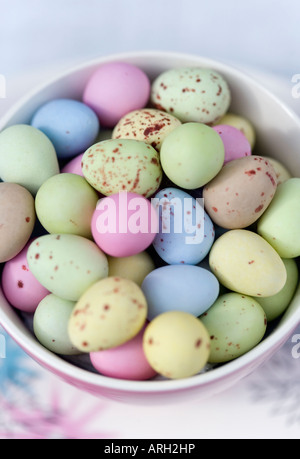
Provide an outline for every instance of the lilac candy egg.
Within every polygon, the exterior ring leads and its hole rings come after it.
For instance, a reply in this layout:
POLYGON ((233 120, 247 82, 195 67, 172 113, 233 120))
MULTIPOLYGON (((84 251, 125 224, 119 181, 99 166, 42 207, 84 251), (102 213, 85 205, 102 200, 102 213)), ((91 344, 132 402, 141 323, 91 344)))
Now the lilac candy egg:
POLYGON ((83 177, 84 176, 82 170, 82 164, 83 153, 77 156, 67 163, 61 171, 61 173, 70 173, 82 176, 83 177))
POLYGON ((251 147, 249 142, 244 134, 238 129, 232 126, 226 125, 217 125, 212 128, 219 134, 224 145, 225 153, 225 157, 224 164, 230 161, 251 155, 251 147))

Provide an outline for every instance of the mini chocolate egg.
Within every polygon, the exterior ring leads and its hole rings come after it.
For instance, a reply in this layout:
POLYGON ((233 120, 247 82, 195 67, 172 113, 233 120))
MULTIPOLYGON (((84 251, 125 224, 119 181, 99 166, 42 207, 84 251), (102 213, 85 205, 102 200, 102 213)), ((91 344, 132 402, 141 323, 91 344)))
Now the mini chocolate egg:
POLYGON ((214 228, 211 220, 204 210, 202 204, 187 193, 179 189, 173 188, 166 188, 158 192, 151 201, 157 211, 159 218, 159 230, 153 242, 153 246, 158 255, 168 264, 184 264, 195 265, 205 258, 209 251, 214 241, 214 228))
POLYGON ((146 357, 152 368, 158 373, 170 379, 179 379, 194 376, 202 370, 208 361, 210 350, 210 338, 207 330, 200 320, 194 316, 186 312, 180 311, 170 311, 159 315, 149 324, 144 334, 143 346, 146 357))
POLYGON ((97 136, 100 127, 98 117, 92 109, 83 103, 79 101, 71 99, 54 99, 42 105, 35 113, 31 122, 32 126, 40 130, 50 139, 54 146, 58 157, 63 158, 73 157, 86 150, 89 146, 93 144, 97 136))
POLYGON ((137 254, 127 257, 117 258, 108 256, 109 274, 110 277, 120 277, 131 280, 137 284, 137 285, 141 286, 146 276, 155 269, 155 265, 151 257, 147 252, 144 251, 137 254))
POLYGON ((62 173, 48 179, 41 187, 36 195, 35 204, 37 216, 40 222, 49 233, 62 234, 74 234, 88 238, 92 238, 91 227, 91 220, 99 198, 97 193, 87 182, 84 178, 76 174, 66 173, 62 173))
POLYGON ((213 245, 209 257, 210 268, 222 285, 235 292, 255 297, 265 297, 274 295, 280 291, 285 285, 287 278, 286 270, 283 262, 278 254, 267 241, 257 234, 247 230, 231 230, 219 237, 213 245))
POLYGON ((21 186, 13 183, 0 183, 0 262, 3 263, 13 258, 24 248, 30 237, 33 231, 34 225, 36 220, 36 216, 34 206, 34 199, 28 190, 21 186))
POLYGON ((276 191, 277 185, 276 173, 270 163, 260 156, 248 156, 228 162, 214 179, 205 186, 203 193, 205 208, 207 212, 215 223, 224 228, 232 229, 245 228, 253 224, 264 213, 271 202, 276 191))
POLYGON ((266 317, 263 309, 255 299, 236 293, 229 293, 220 296, 214 304, 200 319, 210 335, 210 343, 211 347, 209 359, 209 363, 220 363, 227 362, 241 356, 252 349, 261 341, 265 334, 267 323, 266 317))
POLYGON ((59 235, 51 234, 39 237, 31 244, 28 250, 27 257, 28 265, 30 270, 40 283, 52 293, 61 298, 72 301, 77 301, 86 290, 97 281, 108 276, 108 263, 105 255, 94 242, 80 236, 68 234, 61 234, 59 235))
POLYGON ((159 75, 152 84, 151 97, 151 102, 159 109, 172 114, 183 122, 187 122, 212 123, 221 118, 227 111, 230 105, 231 97, 229 86, 223 77, 216 71, 208 68, 186 67, 168 70, 159 75))
POLYGON ((287 169, 281 162, 269 157, 264 157, 266 160, 270 162, 274 169, 276 174, 277 182, 277 186, 291 178, 292 178, 292 176, 290 172, 287 169))
POLYGON ((108 196, 122 191, 126 191, 142 195, 147 198, 154 194, 159 187, 162 179, 162 171, 158 152, 152 147, 143 142, 129 139, 112 139, 95 144, 85 152, 82 162, 82 168, 84 176, 91 186, 104 195, 108 196))
POLYGON ((45 297, 39 304, 35 312, 33 322, 33 328, 35 336, 42 345, 49 350, 57 354, 64 355, 77 355, 81 353, 73 345, 68 336, 68 326, 69 320, 76 303, 68 300, 62 299, 52 294, 45 297))
POLYGON ((219 294, 219 283, 215 276, 209 271, 198 266, 182 265, 174 265, 172 266, 167 266, 156 269, 146 276, 142 284, 142 289, 146 298, 148 306, 148 319, 152 320, 157 316, 167 311, 173 310, 184 311, 194 315, 199 316, 212 306, 219 294))
POLYGON ((212 127, 220 136, 223 142, 225 150, 225 157, 224 164, 230 161, 251 155, 251 147, 247 139, 243 133, 238 129, 234 127, 221 124, 217 124, 219 125, 212 127))
POLYGON ((139 140, 151 145, 154 148, 159 151, 163 140, 173 129, 181 125, 181 123, 177 118, 162 111, 149 108, 137 110, 127 114, 121 119, 114 129, 112 138, 117 139, 130 139, 139 140))
POLYGON ((61 173, 71 173, 79 175, 83 177, 82 167, 81 166, 83 155, 83 153, 81 153, 81 154, 77 156, 70 161, 65 165, 61 171, 61 173))
POLYGON ((290 303, 294 295, 296 289, 298 285, 299 275, 297 264, 294 259, 282 259, 286 269, 287 273, 287 280, 282 290, 281 290, 275 295, 269 297, 263 298, 257 298, 257 300, 264 310, 267 317, 268 322, 269 322, 277 318, 286 310, 290 303))
POLYGON ((34 127, 27 125, 15 125, 7 128, 0 133, 0 177, 5 182, 12 182, 20 185, 26 188, 31 194, 35 195, 42 184, 50 177, 59 173, 59 167, 56 152, 52 143, 44 133, 34 127))
POLYGON ((238 129, 245 135, 253 151, 253 147, 254 149, 256 139, 256 135, 254 127, 250 121, 246 118, 240 115, 235 114, 231 113, 226 113, 221 119, 217 121, 217 124, 228 125, 238 129))
POLYGON ((109 277, 94 284, 85 291, 76 305, 69 322, 69 335, 73 345, 84 352, 94 352, 112 348, 122 345, 136 336, 145 324, 147 313, 147 304, 143 293, 139 287, 133 282, 127 279, 123 279, 118 277, 109 277))
POLYGON ((2 286, 3 292, 6 298, 11 305, 20 310, 30 313, 34 312, 42 299, 49 294, 49 291, 41 285, 33 275, 29 269, 27 261, 27 252, 29 247, 33 241, 31 239, 17 256, 5 263, 2 274, 2 286))
POLYGON ((269 207, 261 217, 258 222, 257 229, 258 233, 275 249, 282 258, 297 258, 300 254, 300 234, 299 230, 300 224, 300 178, 291 178, 278 186, 276 193, 269 207))

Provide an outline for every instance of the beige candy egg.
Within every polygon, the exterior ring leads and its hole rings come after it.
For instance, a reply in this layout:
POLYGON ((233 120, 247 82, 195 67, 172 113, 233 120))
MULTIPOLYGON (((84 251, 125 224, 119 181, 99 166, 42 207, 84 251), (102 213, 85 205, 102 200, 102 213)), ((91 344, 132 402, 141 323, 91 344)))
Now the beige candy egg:
POLYGON ((273 158, 267 157, 263 157, 270 162, 274 169, 276 174, 277 180, 277 186, 278 186, 282 183, 283 183, 289 179, 293 177, 292 176, 291 174, 283 164, 277 160, 273 158))
POLYGON ((203 194, 205 208, 214 222, 220 226, 227 229, 235 229, 248 227, 258 220, 267 208, 272 200, 274 196, 277 186, 276 174, 271 164, 265 159, 259 156, 249 156, 228 162, 214 179, 205 186, 203 194))
POLYGON ((69 322, 68 330, 71 341, 76 348, 84 352, 93 352, 116 347, 128 341, 136 336, 140 331, 145 323, 147 315, 147 304, 143 293, 139 287, 132 281, 118 277, 109 277, 96 283, 87 290, 82 296, 76 305, 69 322))
POLYGON ((28 190, 21 186, 13 183, 0 183, 0 262, 3 263, 13 258, 24 248, 32 233, 36 218, 34 204, 34 199, 28 190))
POLYGON ((128 257, 117 258, 108 256, 109 272, 109 277, 120 277, 131 280, 137 284, 137 285, 141 286, 146 276, 155 269, 155 265, 150 255, 146 252, 142 252, 128 257))
POLYGON ((272 246, 260 236, 252 231, 244 230, 231 230, 222 235, 213 245, 209 257, 209 263, 212 271, 218 279, 220 283, 230 290, 239 293, 255 297, 266 297, 274 295, 280 291, 285 285, 287 278, 287 274, 285 266, 282 260, 272 246))
POLYGON ((192 376, 200 372, 206 364, 208 360, 210 352, 210 338, 207 330, 200 320, 191 314, 181 311, 171 311, 161 314, 151 321, 145 332, 143 340, 143 347, 147 360, 155 371, 164 376, 171 379, 179 379, 192 376))
POLYGON ((256 138, 256 133, 254 128, 252 124, 249 120, 242 116, 231 113, 227 113, 219 120, 215 123, 213 124, 218 125, 223 125, 223 124, 227 125, 232 126, 240 130, 246 137, 250 144, 252 151, 253 149, 255 144, 256 138))
POLYGON ((114 129, 112 138, 117 139, 130 139, 139 140, 149 144, 154 148, 159 151, 163 140, 170 132, 182 123, 175 117, 160 110, 147 108, 134 111, 129 113, 121 119, 114 129))

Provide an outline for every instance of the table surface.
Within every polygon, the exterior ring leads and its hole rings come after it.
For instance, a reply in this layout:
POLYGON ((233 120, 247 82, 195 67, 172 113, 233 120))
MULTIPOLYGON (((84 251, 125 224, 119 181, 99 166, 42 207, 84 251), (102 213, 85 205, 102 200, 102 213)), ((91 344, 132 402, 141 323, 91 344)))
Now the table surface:
MULTIPOLYGON (((6 347, 6 358, 0 358, 0 438, 29 438, 33 439, 64 438, 86 439, 91 438, 120 439, 171 439, 268 438, 299 439, 300 433, 300 360, 291 337, 282 348, 268 361, 252 374, 227 391, 205 400, 177 405, 158 407, 129 406, 105 399, 99 399, 70 386, 40 367, 30 358, 0 329, 0 336, 5 337, 6 347)), ((49 70, 17 77, 12 77, 7 81, 6 98, 0 99, 0 116, 29 89, 61 69, 53 67, 49 70)), ((300 115, 300 100, 292 96, 293 83, 287 78, 266 74, 252 68, 242 68, 264 84, 284 101, 300 115)), ((293 335, 300 335, 300 325, 293 335)))

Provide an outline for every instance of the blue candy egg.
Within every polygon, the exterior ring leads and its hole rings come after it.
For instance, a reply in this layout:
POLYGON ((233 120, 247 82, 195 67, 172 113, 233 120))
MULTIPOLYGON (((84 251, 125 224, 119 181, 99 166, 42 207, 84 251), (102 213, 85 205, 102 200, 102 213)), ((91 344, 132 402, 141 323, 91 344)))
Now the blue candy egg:
POLYGON ((171 265, 178 264, 183 264, 196 265, 206 257, 214 241, 215 235, 214 227, 210 218, 204 210, 202 200, 193 198, 191 195, 179 189, 173 188, 165 188, 157 193, 152 199, 152 203, 157 210, 159 218, 159 230, 153 242, 153 247, 161 258, 167 263, 171 265))
POLYGON ((51 140, 55 148, 58 158, 69 158, 77 155, 87 150, 95 141, 99 132, 100 127, 98 117, 92 109, 83 103, 72 99, 55 99, 45 104, 38 109, 32 118, 31 125, 40 130, 51 140))
POLYGON ((142 284, 142 289, 147 301, 148 307, 148 319, 152 320, 158 315, 171 310, 185 311, 197 317, 201 315, 209 309, 214 303, 218 297, 219 293, 219 283, 216 277, 210 271, 196 266, 186 265, 170 265, 156 269, 146 276, 142 284))

